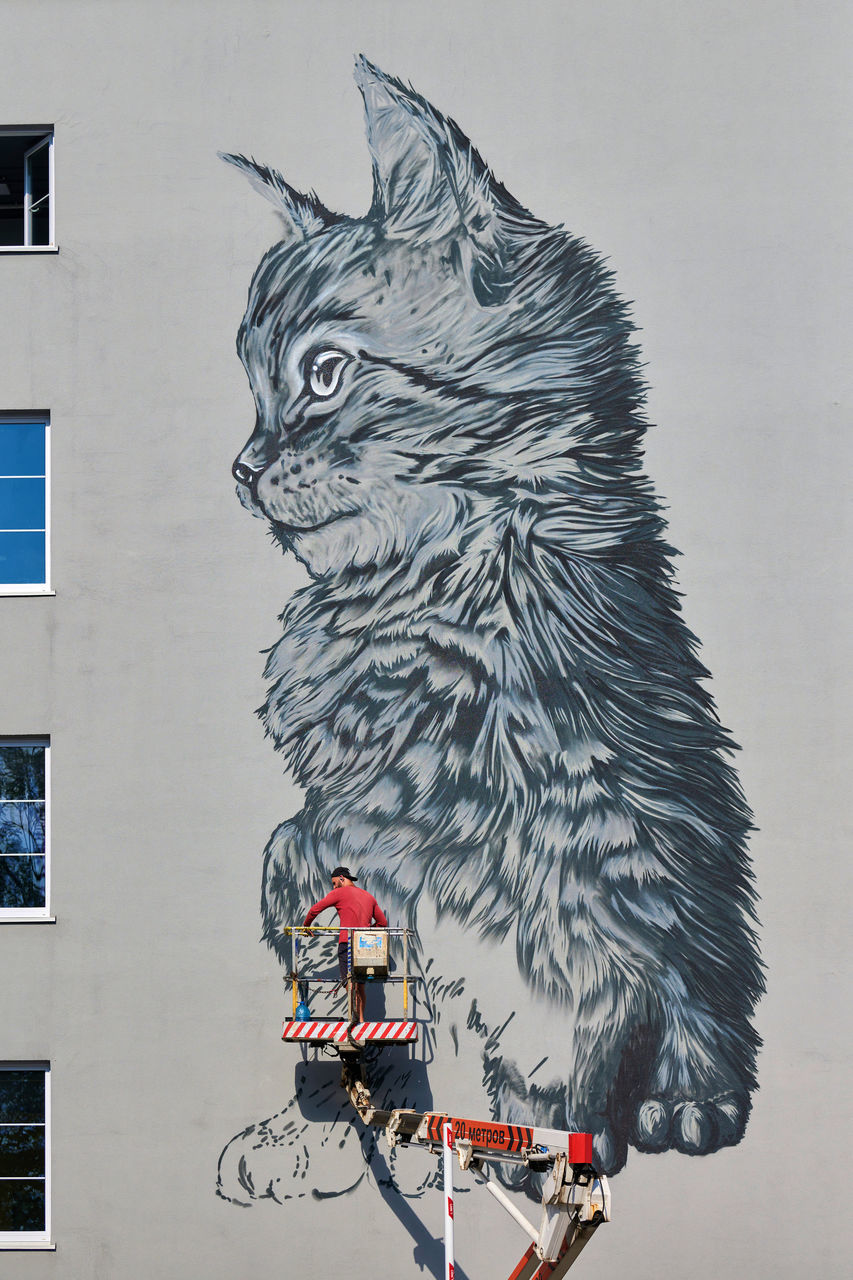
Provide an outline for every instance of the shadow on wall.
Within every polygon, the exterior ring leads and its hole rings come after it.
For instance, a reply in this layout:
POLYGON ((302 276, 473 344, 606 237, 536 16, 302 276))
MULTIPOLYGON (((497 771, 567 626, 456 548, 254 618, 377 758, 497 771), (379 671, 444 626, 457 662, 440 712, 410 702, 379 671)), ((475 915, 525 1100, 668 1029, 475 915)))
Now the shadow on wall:
MULTIPOLYGON (((270 1199, 280 1203, 309 1195, 322 1199, 350 1193, 368 1176, 378 1185, 386 1184, 398 1195, 419 1197, 437 1178, 432 1158, 419 1151, 391 1154, 390 1162, 378 1152, 378 1135, 360 1123, 341 1084, 341 1062, 337 1060, 302 1061, 296 1066, 293 1093, 282 1111, 239 1132, 224 1148, 218 1164, 217 1193, 231 1203, 246 1205, 257 1199, 270 1199)), ((390 1085, 394 1092, 393 1106, 426 1111, 433 1107, 426 1063, 412 1056, 403 1063, 382 1063, 374 1049, 363 1055, 373 1095, 379 1107, 392 1100, 386 1096, 390 1085)))
MULTIPOLYGON (((332 1199, 351 1194, 363 1183, 371 1183, 413 1240, 413 1259, 419 1268, 441 1280, 444 1265, 443 1242, 433 1236, 408 1202, 436 1189, 433 1218, 440 1222, 438 1189, 442 1181, 433 1156, 416 1148, 388 1155, 378 1148, 378 1135, 360 1124, 341 1086, 341 1064, 339 1059, 300 1062, 295 1069, 293 1094, 284 1110, 238 1133, 224 1149, 218 1163, 217 1194, 230 1203, 246 1208, 259 1199, 282 1203, 303 1198, 332 1199)), ((432 1095, 427 1076, 427 1065, 413 1055, 403 1064, 382 1068, 376 1049, 365 1054, 373 1088, 380 1090, 392 1074, 394 1091, 404 1088, 402 1106, 424 1111, 432 1109, 432 1095)), ((456 1275, 466 1280, 464 1270, 457 1264, 456 1275)))

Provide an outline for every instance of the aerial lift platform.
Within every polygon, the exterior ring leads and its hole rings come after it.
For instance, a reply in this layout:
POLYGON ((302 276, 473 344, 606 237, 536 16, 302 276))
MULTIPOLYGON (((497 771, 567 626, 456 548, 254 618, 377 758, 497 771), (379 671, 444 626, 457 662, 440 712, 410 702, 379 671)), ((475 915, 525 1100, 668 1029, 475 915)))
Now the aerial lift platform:
POLYGON ((342 1053, 359 1051, 371 1044, 416 1042, 418 1038, 418 1022, 409 1018, 411 980, 408 969, 410 929, 401 928, 369 929, 343 928, 339 926, 293 926, 285 930, 292 942, 290 979, 292 991, 292 1019, 283 1023, 282 1040, 316 1046, 328 1045, 342 1053), (347 932, 349 941, 347 996, 347 1015, 345 1019, 298 1017, 305 1004, 299 1000, 300 988, 331 988, 333 994, 341 985, 337 980, 311 977, 299 971, 300 953, 298 934, 318 935, 347 932), (402 985, 403 1019, 374 1021, 360 1023, 353 1021, 353 983, 362 977, 366 980, 402 985), (388 937, 400 937, 402 945, 402 976, 390 976, 388 969, 388 937))
MULTIPOLYGON (((332 980, 307 977, 298 973, 297 925, 285 930, 293 939, 291 974, 293 1018, 283 1023, 283 1041, 333 1050, 343 1059, 342 1085, 362 1123, 383 1130, 389 1149, 415 1144, 443 1157, 445 1280, 453 1280, 453 1170, 455 1161, 493 1196, 532 1240, 507 1280, 562 1280, 601 1224, 610 1220, 611 1201, 607 1179, 595 1170, 591 1134, 462 1118, 442 1112, 419 1112, 407 1109, 381 1109, 374 1106, 364 1074, 363 1052, 370 1045, 412 1044, 418 1040, 418 1020, 409 1018, 408 929, 350 930, 346 1020, 306 1016, 306 1005, 299 1001, 299 985, 340 986, 332 980), (375 1022, 352 1022, 353 983, 363 979, 403 984, 403 1019, 375 1022), (543 1176, 539 1225, 534 1225, 486 1170, 489 1163, 513 1163, 543 1176), (388 934, 402 936, 402 977, 390 978, 388 972, 388 934), (383 951, 377 934, 386 934, 383 951)), ((306 933, 339 932, 339 927, 315 926, 306 933)))

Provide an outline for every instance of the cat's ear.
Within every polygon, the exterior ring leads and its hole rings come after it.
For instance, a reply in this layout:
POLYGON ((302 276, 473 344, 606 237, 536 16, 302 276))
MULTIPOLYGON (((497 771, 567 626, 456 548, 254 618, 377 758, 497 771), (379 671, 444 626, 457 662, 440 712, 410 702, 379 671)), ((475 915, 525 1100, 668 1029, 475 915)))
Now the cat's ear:
POLYGON ((304 236, 312 232, 321 230, 335 221, 335 215, 321 203, 315 193, 301 194, 290 186, 278 172, 242 155, 219 152, 219 158, 242 171, 256 190, 273 204, 283 221, 288 234, 304 236))
POLYGON ((494 178, 474 148, 455 123, 441 115, 429 102, 361 57, 356 60, 356 80, 365 104, 368 143, 373 163, 374 196, 371 216, 381 221, 387 235, 431 241, 446 238, 452 243, 456 260, 466 269, 476 296, 483 306, 503 302, 511 286, 506 267, 506 247, 502 241, 494 178))

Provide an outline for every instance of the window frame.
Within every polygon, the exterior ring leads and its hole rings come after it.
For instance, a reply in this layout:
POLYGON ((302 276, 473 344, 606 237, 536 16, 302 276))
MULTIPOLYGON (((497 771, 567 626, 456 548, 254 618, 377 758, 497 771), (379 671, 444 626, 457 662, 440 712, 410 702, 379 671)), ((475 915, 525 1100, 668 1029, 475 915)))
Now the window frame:
POLYGON ((20 1061, 4 1059, 0 1061, 0 1071, 38 1071, 43 1074, 44 1088, 45 1170, 44 1176, 45 1190, 45 1226, 41 1232, 24 1232, 0 1231, 0 1251, 8 1251, 18 1249, 56 1249, 51 1240, 51 1066, 49 1061, 27 1060, 20 1061))
MULTIPOLYGON (((0 411, 0 432, 6 427, 17 425, 41 424, 44 429, 45 451, 44 495, 45 503, 45 579, 44 583, 8 583, 0 580, 0 597, 45 595, 50 596, 56 595, 51 584, 51 449, 50 415, 49 411, 0 411)), ((16 477, 20 478, 43 478, 41 477, 16 477)))
POLYGON ((51 248, 55 242, 54 181, 54 137, 52 131, 40 139, 24 152, 24 248, 51 248), (48 202, 48 244, 44 246, 34 246, 32 240, 33 228, 32 223, 34 208, 32 196, 32 167, 31 158, 46 146, 48 150, 48 190, 46 198, 48 202))
POLYGON ((51 913, 51 804, 50 800, 51 778, 51 750, 50 737, 46 735, 0 735, 0 746, 45 746, 44 774, 45 778, 44 793, 44 804, 45 814, 44 821, 45 901, 42 907, 5 907, 0 902, 0 923, 55 922, 55 918, 51 913))
POLYGON ((0 137, 33 137, 38 139, 24 154, 25 206, 23 216, 23 238, 20 244, 0 245, 0 254, 58 253, 55 232, 55 128, 53 124, 35 124, 27 126, 0 125, 0 137), (31 178, 30 157, 46 143, 48 147, 48 227, 49 243, 42 245, 32 245, 32 217, 31 200, 27 196, 31 178))

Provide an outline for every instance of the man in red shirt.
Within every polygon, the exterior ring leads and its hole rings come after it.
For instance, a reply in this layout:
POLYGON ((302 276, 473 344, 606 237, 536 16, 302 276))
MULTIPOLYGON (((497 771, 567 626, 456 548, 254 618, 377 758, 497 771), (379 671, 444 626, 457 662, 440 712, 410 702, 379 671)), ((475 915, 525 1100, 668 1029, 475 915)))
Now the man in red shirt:
MULTIPOLYGON (((334 908, 338 913, 341 930, 339 935, 338 956, 342 983, 346 983, 348 976, 349 935, 346 927, 367 928, 374 923, 384 928, 388 927, 387 919, 373 896, 353 882, 357 879, 346 867, 340 866, 333 870, 331 877, 333 890, 310 908, 303 923, 303 927, 310 925, 317 915, 327 908, 334 908)), ((365 983, 355 983, 353 988, 355 1021, 364 1022, 365 1000, 365 983)))

